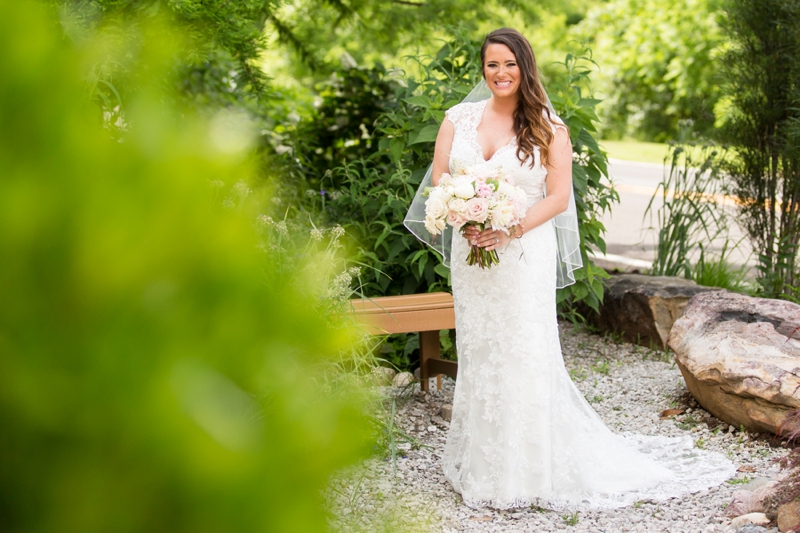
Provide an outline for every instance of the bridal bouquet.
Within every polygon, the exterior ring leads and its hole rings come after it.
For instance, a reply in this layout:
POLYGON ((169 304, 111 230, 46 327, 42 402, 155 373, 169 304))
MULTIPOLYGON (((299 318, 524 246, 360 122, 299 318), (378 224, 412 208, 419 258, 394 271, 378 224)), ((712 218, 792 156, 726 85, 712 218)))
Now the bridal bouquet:
MULTIPOLYGON (((426 189, 426 217, 424 223, 427 230, 433 235, 441 234, 448 224, 454 228, 463 232, 465 227, 473 225, 483 230, 487 227, 509 233, 509 228, 519 223, 526 213, 526 192, 515 185, 512 177, 505 175, 501 167, 483 164, 476 165, 458 168, 454 176, 443 173, 438 186, 426 189)), ((467 264, 488 268, 500 262, 496 250, 488 251, 483 248, 472 245, 467 258, 467 264)))

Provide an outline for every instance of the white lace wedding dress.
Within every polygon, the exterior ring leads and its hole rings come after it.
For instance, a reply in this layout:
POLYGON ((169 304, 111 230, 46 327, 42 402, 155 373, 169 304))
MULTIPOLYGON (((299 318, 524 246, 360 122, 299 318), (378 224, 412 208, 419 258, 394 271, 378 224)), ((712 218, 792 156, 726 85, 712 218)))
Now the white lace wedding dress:
MULTIPOLYGON (((503 509, 534 505, 551 508, 579 510, 621 507, 643 499, 663 499, 716 486, 736 473, 731 462, 719 454, 695 450, 691 439, 615 434, 609 430, 572 383, 563 363, 556 320, 556 238, 552 222, 530 230, 500 253, 500 264, 487 270, 465 264, 469 244, 454 231, 451 266, 457 330, 458 376, 456 383, 452 420, 443 457, 443 473, 468 506, 503 509)), ((450 168, 484 162, 476 131, 487 101, 458 104, 446 113, 456 128, 450 158, 450 168)), ((527 191, 529 206, 541 199, 547 170, 541 166, 537 149, 535 166, 519 164, 514 139, 492 156, 488 163, 501 166, 527 191)))

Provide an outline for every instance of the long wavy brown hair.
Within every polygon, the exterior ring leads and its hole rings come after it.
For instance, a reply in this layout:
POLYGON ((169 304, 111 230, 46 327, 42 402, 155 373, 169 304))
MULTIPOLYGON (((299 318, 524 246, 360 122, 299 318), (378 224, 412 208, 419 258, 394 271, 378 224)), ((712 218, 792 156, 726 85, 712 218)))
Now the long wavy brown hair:
POLYGON ((549 147, 554 137, 552 126, 553 121, 547 103, 547 95, 540 80, 533 50, 528 40, 516 30, 509 28, 502 28, 489 33, 486 37, 481 48, 481 64, 485 65, 486 48, 491 44, 502 44, 508 47, 515 56, 521 75, 519 90, 519 99, 513 117, 514 121, 513 125, 517 140, 517 157, 523 162, 530 156, 532 167, 535 161, 534 154, 534 147, 539 146, 542 165, 546 165, 549 159, 549 147))

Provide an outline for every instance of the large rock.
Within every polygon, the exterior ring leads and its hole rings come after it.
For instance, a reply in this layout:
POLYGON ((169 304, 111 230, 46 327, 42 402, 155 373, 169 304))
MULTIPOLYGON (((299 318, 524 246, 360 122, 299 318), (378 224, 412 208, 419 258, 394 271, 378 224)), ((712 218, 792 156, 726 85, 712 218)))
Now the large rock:
POLYGON ((732 500, 725 509, 725 515, 731 518, 751 513, 760 513, 765 512, 765 507, 764 503, 766 498, 775 493, 778 482, 767 478, 759 478, 765 481, 757 486, 754 490, 741 489, 733 492, 732 500))
MULTIPOLYGON (((692 298, 680 319, 675 322, 669 337, 669 346, 676 352, 676 360, 691 393, 702 406, 717 417, 737 427, 743 424, 748 430, 776 433, 790 410, 800 407, 800 339, 800 306, 786 301, 755 298, 725 291, 715 291, 699 294, 692 298)), ((800 428, 783 428, 789 431, 800 428)))
POLYGON ((777 523, 780 532, 796 531, 800 525, 800 501, 794 500, 780 506, 778 510, 777 523))
POLYGON ((744 526, 751 524, 758 526, 766 526, 771 522, 764 513, 751 513, 749 514, 743 515, 733 519, 731 522, 731 526, 736 529, 742 528, 744 526))
POLYGON ((690 298, 699 293, 713 289, 697 285, 694 281, 676 277, 633 274, 614 275, 608 280, 603 302, 599 314, 589 313, 590 321, 603 332, 621 333, 624 339, 649 347, 666 348, 668 335, 673 324, 682 314, 690 298))

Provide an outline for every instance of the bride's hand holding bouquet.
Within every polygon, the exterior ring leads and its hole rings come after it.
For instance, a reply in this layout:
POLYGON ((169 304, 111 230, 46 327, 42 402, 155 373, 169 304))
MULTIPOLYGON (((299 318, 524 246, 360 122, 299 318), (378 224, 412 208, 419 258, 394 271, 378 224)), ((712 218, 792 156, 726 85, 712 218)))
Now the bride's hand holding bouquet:
MULTIPOLYGON (((426 210, 425 227, 433 236, 442 233, 447 224, 464 233, 467 228, 474 227, 481 231, 487 228, 509 235, 512 227, 520 224, 525 215, 527 200, 525 191, 515 185, 512 177, 505 174, 502 168, 479 164, 458 169, 456 175, 442 174, 438 186, 426 189, 427 200, 425 204, 426 210)), ((488 268, 500 262, 496 249, 488 250, 472 242, 466 260, 468 264, 488 268)))

